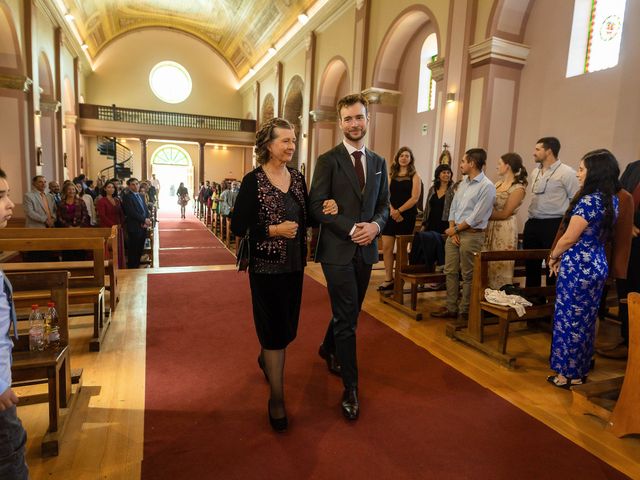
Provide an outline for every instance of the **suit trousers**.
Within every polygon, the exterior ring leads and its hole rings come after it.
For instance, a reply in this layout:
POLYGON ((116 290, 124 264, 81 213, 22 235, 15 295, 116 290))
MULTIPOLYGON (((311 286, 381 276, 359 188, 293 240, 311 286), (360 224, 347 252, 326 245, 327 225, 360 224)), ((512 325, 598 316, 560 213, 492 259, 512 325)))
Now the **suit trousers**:
POLYGON ((146 229, 140 227, 127 230, 127 268, 134 269, 139 268, 142 254, 146 237, 146 229))
POLYGON ((468 313, 469 307, 474 260, 473 254, 481 251, 485 240, 485 231, 473 232, 462 231, 458 234, 460 241, 460 246, 455 245, 449 236, 445 244, 445 261, 444 272, 446 276, 447 297, 446 306, 450 312, 468 313), (460 298, 460 275, 461 274, 463 283, 462 288, 462 295, 460 298))
POLYGON ((15 405, 3 411, 0 411, 0 478, 8 480, 27 480, 29 477, 29 472, 25 460, 25 448, 27 436, 20 420, 17 416, 17 410, 15 405))
POLYGON ((332 315, 323 344, 326 350, 330 352, 335 351, 338 361, 341 366, 343 383, 345 388, 354 388, 358 386, 358 376, 356 346, 356 331, 358 318, 371 275, 372 265, 363 261, 362 250, 358 247, 352 261, 345 265, 338 265, 322 263, 322 267, 327 283, 332 309, 332 315))
MULTIPOLYGON (((525 224, 523 234, 523 249, 550 249, 553 243, 563 217, 556 218, 543 219, 529 218, 525 224)), ((526 287, 537 287, 541 286, 542 265, 540 260, 530 260, 525 262, 526 280, 526 287)), ((555 277, 546 276, 546 285, 555 285, 555 277)))

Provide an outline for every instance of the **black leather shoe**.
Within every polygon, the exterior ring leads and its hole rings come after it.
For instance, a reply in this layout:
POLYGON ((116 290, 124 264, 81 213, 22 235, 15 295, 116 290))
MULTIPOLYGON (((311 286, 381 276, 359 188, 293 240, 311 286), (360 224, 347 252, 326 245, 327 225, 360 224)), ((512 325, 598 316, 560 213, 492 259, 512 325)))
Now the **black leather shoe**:
POLYGON ((343 415, 349 420, 354 421, 358 419, 359 413, 359 404, 357 394, 357 388, 346 388, 343 394, 341 405, 343 415))
POLYGON ((281 418, 274 418, 271 414, 270 403, 270 399, 268 402, 268 415, 270 424, 272 428, 275 432, 281 433, 286 431, 288 427, 288 419, 286 415, 281 418))
POLYGON ((334 353, 329 353, 325 348, 323 344, 321 344, 318 352, 320 357, 323 358, 326 362, 329 372, 337 376, 341 376, 341 368, 334 353))

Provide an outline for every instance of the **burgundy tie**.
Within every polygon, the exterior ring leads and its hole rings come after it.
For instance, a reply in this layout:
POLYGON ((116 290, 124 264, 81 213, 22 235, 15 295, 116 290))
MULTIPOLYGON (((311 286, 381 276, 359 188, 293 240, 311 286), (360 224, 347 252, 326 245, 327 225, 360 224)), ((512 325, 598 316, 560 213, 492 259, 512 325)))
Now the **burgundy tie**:
POLYGON ((365 178, 364 171, 362 163, 361 158, 363 154, 361 151, 354 151, 352 154, 355 160, 354 165, 356 174, 361 190, 363 190, 365 185, 365 178))

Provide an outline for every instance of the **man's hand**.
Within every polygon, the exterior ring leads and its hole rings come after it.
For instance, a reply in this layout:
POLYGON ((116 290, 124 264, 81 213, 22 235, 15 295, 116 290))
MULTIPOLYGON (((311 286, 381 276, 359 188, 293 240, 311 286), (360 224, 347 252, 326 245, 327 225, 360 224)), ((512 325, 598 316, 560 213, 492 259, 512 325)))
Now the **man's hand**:
POLYGON ((144 224, 146 227, 151 226, 151 221, 148 217, 147 220, 146 218, 144 224))
POLYGON ((352 241, 357 244, 361 246, 365 246, 371 244, 373 240, 377 237, 378 233, 378 228, 376 224, 372 223, 365 222, 356 223, 356 229, 351 237, 352 241))
POLYGON ((323 209, 322 213, 326 215, 337 215, 338 213, 338 206, 334 199, 328 199, 323 202, 323 209))
POLYGON ((460 240, 459 236, 458 234, 454 234, 454 235, 450 237, 454 245, 458 246, 459 247, 461 243, 460 240))
POLYGON ((0 396, 0 412, 10 408, 18 403, 18 398, 11 388, 9 386, 0 396))
POLYGON ((450 237, 457 236, 457 234, 454 227, 450 227, 446 229, 444 233, 448 236, 450 237))
POLYGON ((50 228, 54 226, 54 220, 52 219, 47 219, 45 222, 46 226, 50 228))
POLYGON ((291 221, 286 221, 277 225, 277 235, 280 236, 291 239, 295 238, 298 230, 298 223, 291 221))

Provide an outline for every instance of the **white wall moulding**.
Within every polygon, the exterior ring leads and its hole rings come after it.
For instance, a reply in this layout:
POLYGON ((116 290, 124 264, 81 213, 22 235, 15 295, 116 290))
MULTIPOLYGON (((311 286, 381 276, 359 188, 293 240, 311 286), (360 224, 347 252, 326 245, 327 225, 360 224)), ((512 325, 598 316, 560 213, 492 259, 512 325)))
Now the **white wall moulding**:
POLYGON ((15 90, 21 90, 24 92, 28 92, 31 88, 33 81, 29 77, 22 75, 0 74, 0 88, 5 88, 15 90))
POLYGON ((527 45, 502 39, 498 37, 492 37, 484 41, 469 47, 470 60, 471 66, 478 66, 497 61, 501 63, 509 63, 520 68, 525 65, 530 49, 527 45))
POLYGON ((335 109, 317 109, 309 112, 310 119, 314 122, 337 122, 338 118, 335 109))
POLYGON ((445 58, 439 58, 434 61, 427 64, 427 69, 428 67, 432 74, 432 79, 438 82, 444 79, 445 67, 445 58))
POLYGON ((366 97, 370 104, 376 104, 383 105, 396 106, 400 103, 401 91, 392 90, 376 87, 369 87, 361 93, 366 97))
POLYGON ((57 113, 58 111, 62 106, 61 102, 56 100, 45 100, 41 99, 40 102, 40 110, 44 113, 48 112, 53 113, 57 113))

